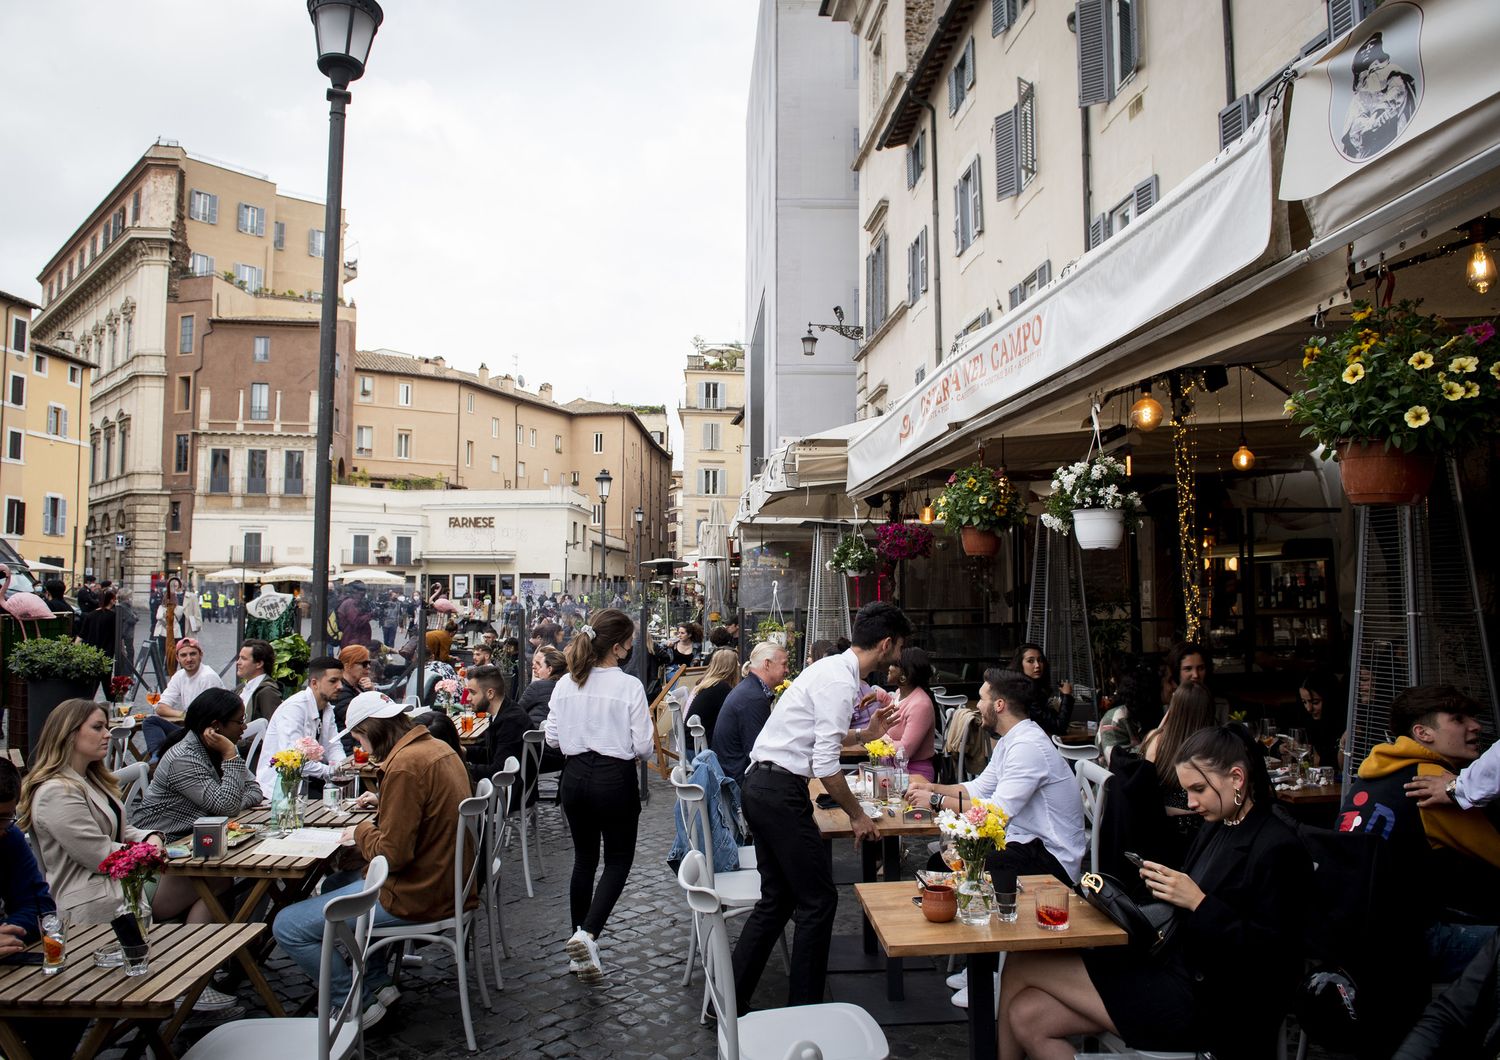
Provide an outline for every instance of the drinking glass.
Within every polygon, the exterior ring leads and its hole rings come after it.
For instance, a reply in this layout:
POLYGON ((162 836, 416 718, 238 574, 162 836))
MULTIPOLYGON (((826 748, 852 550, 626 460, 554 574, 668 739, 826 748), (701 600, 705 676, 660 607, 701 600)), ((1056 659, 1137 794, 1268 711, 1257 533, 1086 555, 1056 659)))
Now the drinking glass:
POLYGON ((1069 888, 1061 883, 1050 883, 1036 886, 1036 916, 1038 926, 1046 930, 1061 931, 1069 929, 1069 888))
POLYGON ((144 943, 140 945, 121 945, 125 975, 132 978, 149 974, 149 943, 144 943))
POLYGON ((904 769, 897 769, 891 779, 891 799, 889 805, 898 815, 905 812, 905 794, 909 789, 909 773, 904 769))
POLYGON ((1277 739, 1277 728, 1275 719, 1271 717, 1265 717, 1260 720, 1258 732, 1261 743, 1268 748, 1274 747, 1277 739))
POLYGON ((955 845, 949 842, 941 848, 941 857, 950 870, 954 872, 962 872, 964 862, 955 845))
POLYGON ((50 913, 41 917, 39 925, 42 937, 44 958, 43 971, 45 975, 54 975, 66 965, 66 930, 64 922, 58 914, 50 913))
POLYGON ((1018 893, 1014 891, 997 891, 993 892, 995 900, 994 916, 997 921, 1004 923, 1015 923, 1018 919, 1018 893))

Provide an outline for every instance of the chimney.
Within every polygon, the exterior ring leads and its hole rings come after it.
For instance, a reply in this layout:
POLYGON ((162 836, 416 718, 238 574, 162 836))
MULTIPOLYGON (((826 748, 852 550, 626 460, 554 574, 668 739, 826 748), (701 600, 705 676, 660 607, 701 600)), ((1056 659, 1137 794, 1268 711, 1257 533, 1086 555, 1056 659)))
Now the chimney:
POLYGON ((444 358, 440 355, 431 358, 431 363, 440 369, 444 367, 446 363, 444 358))
POLYGON ((482 384, 487 384, 489 379, 489 371, 486 365, 482 363, 478 366, 477 375, 478 381, 482 384))
POLYGON ((538 388, 538 394, 541 399, 549 402, 553 402, 553 388, 551 383, 542 383, 538 388))
POLYGON ((509 393, 514 391, 514 381, 513 377, 507 374, 501 374, 496 380, 501 391, 509 393))
POLYGON ((77 345, 72 332, 69 330, 61 330, 51 339, 51 344, 69 354, 76 355, 77 345))

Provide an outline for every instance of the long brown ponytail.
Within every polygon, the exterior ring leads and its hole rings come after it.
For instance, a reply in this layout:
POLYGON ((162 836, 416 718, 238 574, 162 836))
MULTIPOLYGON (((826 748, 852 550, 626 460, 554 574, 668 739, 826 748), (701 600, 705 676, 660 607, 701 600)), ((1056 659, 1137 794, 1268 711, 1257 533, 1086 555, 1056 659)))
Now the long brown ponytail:
POLYGON ((593 667, 618 645, 629 644, 635 633, 634 622, 622 611, 611 607, 591 613, 587 623, 579 627, 566 651, 568 671, 576 684, 583 688, 593 667))

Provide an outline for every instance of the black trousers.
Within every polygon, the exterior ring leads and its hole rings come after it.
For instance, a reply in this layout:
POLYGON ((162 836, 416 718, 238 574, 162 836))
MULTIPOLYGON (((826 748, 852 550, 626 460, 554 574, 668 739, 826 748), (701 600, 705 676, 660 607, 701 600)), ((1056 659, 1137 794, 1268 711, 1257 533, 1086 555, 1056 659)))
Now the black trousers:
POLYGON ((570 884, 571 923, 598 938, 623 890, 633 863, 640 812, 639 788, 635 760, 624 760, 589 752, 567 758, 561 777, 561 802, 571 830, 576 853, 570 884), (595 875, 599 867, 602 843, 604 867, 595 886, 595 875))
POLYGON ((753 834, 762 895, 747 918, 732 957, 739 1011, 746 1011, 774 946, 789 920, 795 921, 787 1005, 819 1004, 824 998, 828 959, 838 901, 829 853, 813 819, 806 779, 754 766, 746 775, 742 790, 742 810, 753 834))

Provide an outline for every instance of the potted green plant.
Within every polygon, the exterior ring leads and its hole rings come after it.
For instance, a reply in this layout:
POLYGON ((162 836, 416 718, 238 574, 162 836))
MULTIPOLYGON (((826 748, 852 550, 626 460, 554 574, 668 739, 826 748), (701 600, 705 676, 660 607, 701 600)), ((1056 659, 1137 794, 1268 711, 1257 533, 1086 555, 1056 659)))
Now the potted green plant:
POLYGON ((66 700, 76 698, 92 699, 101 681, 111 676, 112 661, 108 655, 93 647, 62 638, 37 638, 12 647, 6 658, 7 669, 27 682, 28 726, 29 739, 33 744, 47 718, 55 707, 66 700))
POLYGON ((274 669, 271 677, 277 684, 286 699, 302 689, 307 679, 307 668, 311 657, 309 644, 300 634, 292 633, 272 641, 271 645, 275 655, 274 669))
POLYGON ((826 569, 844 574, 850 578, 875 572, 880 567, 880 558, 863 534, 856 531, 847 533, 840 537, 830 558, 825 564, 826 569))
POLYGON ((1144 506, 1139 494, 1130 490, 1125 468, 1121 462, 1103 452, 1091 452, 1086 460, 1056 469, 1051 483, 1052 491, 1046 502, 1046 511, 1041 518, 1045 527, 1066 536, 1071 532, 1076 535, 1080 547, 1086 549, 1105 549, 1119 547, 1126 527, 1134 527, 1144 506))
POLYGON ((999 550, 998 532, 1003 529, 1024 526, 1027 518, 1025 499, 1005 475, 979 462, 959 469, 950 475, 937 502, 938 513, 949 531, 960 534, 964 554, 973 557, 994 556, 999 550))
POLYGON ((1491 322, 1476 323, 1459 332, 1437 316, 1419 314, 1417 302, 1403 301, 1387 308, 1356 302, 1348 326, 1334 336, 1311 336, 1302 349, 1301 388, 1286 401, 1286 412, 1309 435, 1337 454, 1346 495, 1352 504, 1407 504, 1419 502, 1429 490, 1438 455, 1472 447, 1484 434, 1494 431, 1500 406, 1500 343, 1493 343, 1496 330, 1491 322))

